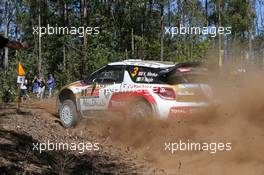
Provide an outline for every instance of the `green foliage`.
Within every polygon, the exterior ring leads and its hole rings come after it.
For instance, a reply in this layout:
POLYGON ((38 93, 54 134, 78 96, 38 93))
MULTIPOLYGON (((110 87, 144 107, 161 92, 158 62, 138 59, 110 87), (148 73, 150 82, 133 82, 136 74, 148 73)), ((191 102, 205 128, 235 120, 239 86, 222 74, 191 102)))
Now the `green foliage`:
MULTIPOLYGON (((242 0, 238 0, 220 1, 216 0, 204 1, 193 1, 173 0, 169 1, 157 0, 99 1, 95 0, 91 1, 87 0, 88 4, 88 12, 87 25, 93 27, 100 27, 100 34, 96 36, 87 36, 87 49, 83 45, 83 38, 76 35, 45 35, 41 38, 42 60, 42 64, 41 71, 46 79, 49 73, 54 74, 58 89, 68 83, 85 78, 91 73, 109 62, 121 60, 128 58, 138 58, 152 60, 160 60, 162 32, 161 23, 162 15, 164 20, 164 27, 181 25, 203 27, 208 23, 209 26, 217 26, 219 21, 219 14, 221 18, 221 26, 232 26, 232 35, 227 37, 223 37, 223 43, 233 42, 231 40, 238 40, 243 42, 244 48, 248 41, 248 26, 252 19, 257 16, 254 11, 250 17, 248 13, 249 6, 248 1, 242 0), (207 19, 206 16, 205 2, 208 2, 207 19), (221 8, 219 12, 219 4, 221 8)), ((38 74, 38 35, 33 34, 33 27, 38 26, 38 10, 40 7, 41 15, 41 26, 58 26, 81 27, 84 25, 84 21, 80 1, 75 0, 53 1, 19 0, 17 1, 10 1, 10 8, 5 9, 2 1, 0 8, 1 11, 10 13, 9 38, 15 40, 16 36, 21 40, 27 40, 30 45, 29 49, 18 53, 17 57, 23 63, 29 82, 30 90, 32 85, 31 82, 34 76, 38 74), (67 6, 67 13, 65 13, 65 6, 67 6)), ((164 60, 175 62, 205 60, 208 49, 218 49, 217 42, 219 37, 211 38, 207 36, 191 35, 179 35, 173 38, 164 34, 164 60)), ((5 70, 0 70, 0 81, 2 86, 0 90, 0 96, 9 93, 12 98, 16 88, 16 73, 15 52, 10 51, 9 56, 11 60, 9 67, 5 70)), ((254 47, 256 51, 256 55, 263 56, 262 50, 263 34, 256 37, 254 47)), ((5 19, 4 13, 0 13, 0 18, 5 19)), ((0 25, 3 29, 3 23, 1 20, 0 25)))
POLYGON ((0 91, 0 101, 5 102, 10 102, 14 101, 17 97, 17 88, 16 84, 17 76, 17 67, 14 61, 12 61, 8 69, 4 71, 0 71, 0 86, 1 84, 0 91))

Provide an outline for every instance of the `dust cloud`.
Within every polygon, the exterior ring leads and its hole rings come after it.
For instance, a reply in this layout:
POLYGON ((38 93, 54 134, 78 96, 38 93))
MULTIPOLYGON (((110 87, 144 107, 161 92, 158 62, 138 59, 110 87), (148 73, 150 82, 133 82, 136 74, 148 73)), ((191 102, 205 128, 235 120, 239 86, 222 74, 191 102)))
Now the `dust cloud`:
POLYGON ((133 119, 126 119, 118 117, 105 117, 99 121, 91 123, 89 120, 81 125, 80 128, 91 127, 104 137, 109 138, 114 145, 126 150, 131 150, 135 152, 139 158, 152 164, 164 170, 167 174, 190 175, 211 175, 232 174, 247 175, 249 174, 260 175, 264 174, 264 158, 262 152, 264 148, 264 84, 263 71, 259 70, 249 70, 242 75, 236 74, 236 80, 231 79, 229 74, 225 74, 213 72, 208 80, 213 89, 214 97, 211 107, 187 118, 180 118, 165 120, 145 119, 147 120, 133 119), (207 151, 177 151, 173 154, 165 150, 164 144, 167 142, 177 143, 181 140, 186 142, 231 143, 232 150, 228 151, 218 151, 213 154, 207 151))

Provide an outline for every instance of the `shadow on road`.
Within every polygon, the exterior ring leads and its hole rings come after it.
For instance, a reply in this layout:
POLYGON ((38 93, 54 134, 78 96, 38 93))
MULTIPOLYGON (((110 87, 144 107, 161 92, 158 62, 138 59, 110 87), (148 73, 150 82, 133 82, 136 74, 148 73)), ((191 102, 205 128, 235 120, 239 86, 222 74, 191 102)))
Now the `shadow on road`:
POLYGON ((12 131, 0 130, 0 175, 19 174, 47 174, 51 175, 74 174, 84 175, 103 174, 111 174, 122 173, 122 170, 127 170, 130 168, 125 166, 126 164, 113 160, 110 156, 106 155, 98 154, 80 154, 76 155, 72 153, 65 151, 45 151, 41 153, 33 149, 33 143, 37 143, 38 141, 33 139, 32 137, 25 134, 17 133, 12 131))

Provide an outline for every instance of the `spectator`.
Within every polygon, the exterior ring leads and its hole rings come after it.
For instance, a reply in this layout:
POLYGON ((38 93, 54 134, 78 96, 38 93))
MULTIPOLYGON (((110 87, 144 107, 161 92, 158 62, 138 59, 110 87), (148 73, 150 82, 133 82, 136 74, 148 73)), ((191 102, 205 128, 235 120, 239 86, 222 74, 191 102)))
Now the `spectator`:
POLYGON ((45 88, 46 84, 44 79, 45 78, 41 77, 40 76, 39 83, 38 98, 40 98, 42 101, 44 99, 45 93, 45 88))
POLYGON ((27 97, 28 99, 29 97, 27 93, 27 86, 28 82, 26 78, 24 81, 24 83, 23 81, 20 85, 20 94, 21 102, 23 103, 27 97))
POLYGON ((40 84, 39 79, 37 76, 35 76, 32 82, 33 84, 33 94, 37 96, 37 95, 39 91, 39 82, 40 84))
POLYGON ((48 78, 47 85, 48 85, 49 93, 49 98, 53 95, 53 91, 55 87, 55 80, 53 76, 52 75, 51 73, 48 78))

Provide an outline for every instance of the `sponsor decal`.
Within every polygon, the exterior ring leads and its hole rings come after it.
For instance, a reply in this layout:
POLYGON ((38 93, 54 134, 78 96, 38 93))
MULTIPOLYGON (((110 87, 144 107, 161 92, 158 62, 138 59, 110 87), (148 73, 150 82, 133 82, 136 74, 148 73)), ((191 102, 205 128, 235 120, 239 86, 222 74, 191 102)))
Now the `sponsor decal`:
POLYGON ((147 72, 147 75, 145 76, 152 77, 158 77, 158 74, 154 72, 147 72))
POLYGON ((114 92, 115 92, 115 88, 114 90, 110 89, 104 89, 103 92, 105 98, 108 99, 109 99, 110 95, 114 92))
POLYGON ((154 72, 149 72, 139 71, 137 76, 141 76, 152 77, 158 77, 158 74, 154 72))
POLYGON ((138 74, 138 76, 143 76, 145 72, 140 71, 138 74))
POLYGON ((145 77, 137 77, 136 80, 138 82, 143 81, 143 78, 145 77))
POLYGON ((81 96, 88 97, 99 97, 99 93, 100 89, 98 88, 93 87, 89 87, 87 88, 82 90, 81 94, 83 95, 81 96))
POLYGON ((153 78, 145 77, 137 77, 136 81, 139 82, 145 82, 149 83, 154 82, 154 79, 153 78))
POLYGON ((187 115, 191 114, 191 108, 187 107, 172 107, 170 110, 170 114, 173 115, 187 115))
POLYGON ((83 106, 91 106, 89 107, 94 106, 102 106, 106 105, 105 101, 103 99, 95 98, 91 98, 87 97, 89 98, 82 98, 80 99, 82 107, 83 106))

